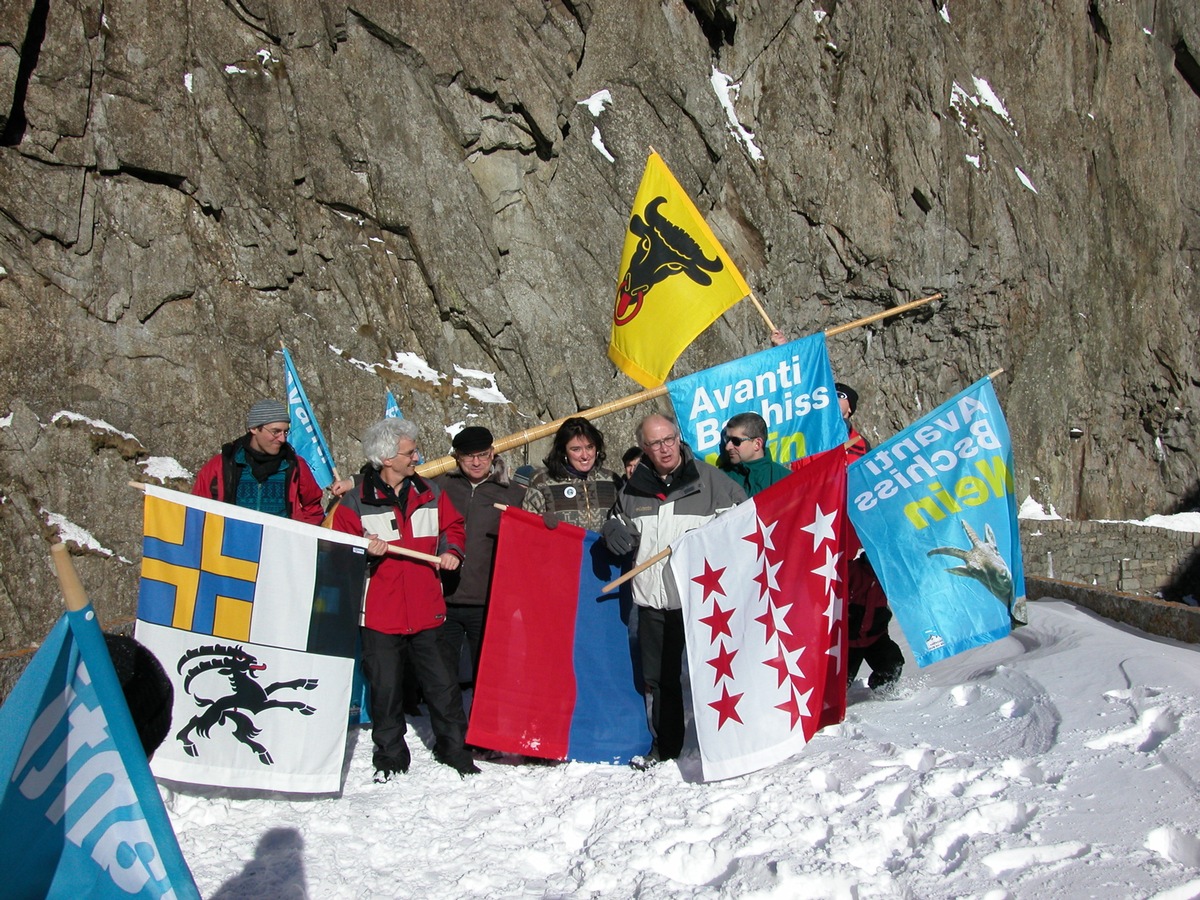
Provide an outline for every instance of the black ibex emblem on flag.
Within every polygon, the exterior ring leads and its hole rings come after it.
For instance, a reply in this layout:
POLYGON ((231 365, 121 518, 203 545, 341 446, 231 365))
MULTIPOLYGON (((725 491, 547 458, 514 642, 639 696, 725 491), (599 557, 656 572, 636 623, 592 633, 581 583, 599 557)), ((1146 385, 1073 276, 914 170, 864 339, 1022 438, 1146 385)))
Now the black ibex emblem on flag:
POLYGON ((272 696, 275 692, 286 689, 314 690, 318 685, 318 679, 304 678, 262 686, 257 680, 257 673, 268 668, 240 647, 214 644, 197 647, 186 652, 177 663, 177 672, 183 674, 184 667, 192 664, 184 677, 183 688, 203 710, 192 718, 175 736, 183 743, 185 753, 192 757, 198 757, 198 750, 191 736, 193 732, 203 738, 208 738, 212 727, 229 723, 233 725, 235 738, 255 752, 262 764, 271 765, 273 760, 266 747, 254 739, 262 730, 255 725, 252 715, 273 707, 294 710, 307 717, 317 710, 302 701, 277 699, 272 696), (191 686, 194 679, 208 671, 214 671, 228 679, 231 693, 211 700, 192 693, 191 686))

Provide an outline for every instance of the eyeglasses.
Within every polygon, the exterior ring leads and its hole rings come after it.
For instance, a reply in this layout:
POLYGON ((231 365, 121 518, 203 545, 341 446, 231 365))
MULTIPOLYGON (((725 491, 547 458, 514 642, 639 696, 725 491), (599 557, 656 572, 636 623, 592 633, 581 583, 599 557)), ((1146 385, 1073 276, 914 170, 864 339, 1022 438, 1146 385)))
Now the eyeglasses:
POLYGON ((417 458, 419 455, 419 450, 416 446, 412 450, 408 451, 397 451, 396 456, 403 456, 411 458, 417 458))
POLYGON ((740 447, 745 442, 753 440, 755 438, 732 436, 734 435, 723 435, 723 443, 731 443, 736 447, 740 447))
POLYGON ((290 428, 281 428, 265 427, 262 429, 274 437, 285 437, 290 433, 290 428))
POLYGON ((469 454, 458 454, 457 458, 461 461, 480 462, 491 458, 492 450, 490 447, 488 450, 469 454))
POLYGON ((679 439, 677 434, 657 440, 646 442, 645 447, 651 451, 656 452, 674 447, 679 439))

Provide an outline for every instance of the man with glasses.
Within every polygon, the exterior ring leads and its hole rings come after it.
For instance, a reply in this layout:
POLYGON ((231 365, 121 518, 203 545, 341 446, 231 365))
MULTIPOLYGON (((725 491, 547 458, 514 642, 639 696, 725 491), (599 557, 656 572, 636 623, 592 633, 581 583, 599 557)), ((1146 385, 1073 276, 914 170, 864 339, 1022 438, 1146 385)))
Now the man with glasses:
POLYGON ((311 524, 320 524, 325 514, 321 504, 322 493, 306 463, 298 456, 287 441, 290 425, 289 413, 285 404, 275 400, 263 399, 255 403, 247 415, 247 433, 228 443, 200 469, 192 489, 193 494, 280 516, 311 524))
POLYGON ((467 724, 456 674, 451 673, 438 646, 438 632, 447 617, 439 573, 456 571, 465 555, 465 531, 462 518, 443 489, 417 475, 417 427, 410 419, 386 418, 365 429, 361 442, 367 461, 333 513, 334 529, 368 538, 369 577, 362 617, 362 667, 369 686, 375 780, 380 783, 408 770, 411 758, 404 736, 407 730, 403 709, 405 662, 410 661, 426 702, 435 739, 433 758, 464 775, 479 773, 464 745, 467 724), (432 556, 435 561, 388 553, 392 545, 432 556))
MULTIPOLYGON (((655 413, 642 420, 636 431, 637 444, 645 455, 621 489, 611 517, 605 524, 603 532, 608 548, 619 556, 636 550, 635 564, 639 564, 667 547, 677 537, 712 520, 715 516, 746 499, 745 492, 717 469, 697 458, 682 440, 675 418, 655 413)), ((682 684, 684 629, 680 598, 672 580, 664 576, 666 561, 661 561, 635 576, 632 583, 634 601, 638 608, 638 633, 648 722, 654 741, 648 753, 632 760, 633 767, 642 769, 679 756, 684 740, 684 710, 682 684)))
POLYGON ((443 584, 447 609, 446 623, 439 631, 439 643, 451 673, 457 675, 464 639, 469 651, 472 684, 477 673, 501 511, 496 504, 520 507, 525 493, 524 486, 512 481, 504 461, 493 450, 493 434, 484 426, 467 426, 455 435, 451 443, 457 468, 435 479, 435 483, 443 489, 465 521, 466 559, 456 571, 443 573, 443 584))
POLYGON ((767 428, 765 420, 757 413, 745 412, 733 416, 726 424, 722 432, 722 453, 718 463, 720 468, 751 497, 791 474, 790 470, 771 459, 767 445, 767 428))

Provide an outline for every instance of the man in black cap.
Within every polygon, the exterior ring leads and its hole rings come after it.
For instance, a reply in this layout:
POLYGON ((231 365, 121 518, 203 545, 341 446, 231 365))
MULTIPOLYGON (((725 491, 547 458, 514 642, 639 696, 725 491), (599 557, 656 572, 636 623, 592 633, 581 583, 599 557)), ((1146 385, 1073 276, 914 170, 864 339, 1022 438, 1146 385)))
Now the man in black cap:
POLYGON ((320 524, 324 517, 321 490, 304 460, 299 458, 287 440, 290 427, 290 417, 286 405, 278 400, 263 399, 255 403, 247 414, 247 433, 228 443, 200 469, 192 489, 193 494, 218 500, 311 524, 320 524))
POLYGON ((451 673, 457 673, 464 640, 467 644, 471 665, 471 680, 473 685, 479 662, 495 547, 501 512, 495 504, 520 506, 526 488, 510 478, 504 460, 495 454, 492 433, 483 426, 468 426, 459 431, 451 441, 457 468, 434 479, 465 519, 466 537, 466 555, 462 566, 454 572, 443 572, 443 586, 447 609, 446 623, 439 631, 439 644, 451 673))
POLYGON ((849 432, 849 437, 845 445, 848 463, 866 454, 870 449, 870 443, 858 433, 851 422, 851 418, 856 410, 858 401, 857 392, 851 387, 843 383, 837 382, 835 388, 841 413, 849 432))

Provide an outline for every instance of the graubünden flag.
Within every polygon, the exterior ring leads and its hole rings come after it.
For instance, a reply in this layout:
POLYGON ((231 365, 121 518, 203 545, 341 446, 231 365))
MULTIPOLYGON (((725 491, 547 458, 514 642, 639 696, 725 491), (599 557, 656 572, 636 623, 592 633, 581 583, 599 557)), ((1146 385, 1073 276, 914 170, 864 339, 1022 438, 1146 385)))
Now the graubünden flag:
POLYGON ((627 375, 648 389, 663 384, 675 360, 691 342, 729 308, 750 294, 749 286, 686 193, 657 153, 651 153, 631 211, 620 265, 609 357, 627 375))
POLYGON ((172 730, 153 758, 153 772, 159 777, 188 783, 308 793, 336 792, 340 784, 358 626, 366 574, 365 539, 204 498, 147 485, 142 573, 135 636, 157 657, 171 679, 175 691, 172 730))
POLYGON ((541 517, 509 506, 501 518, 484 641, 467 737, 469 744, 548 759, 625 763, 651 746, 643 698, 635 684, 627 624, 631 603, 627 592, 602 595, 600 588, 620 573, 598 534, 566 523, 548 530, 541 517))
POLYGON ((845 586, 845 452, 840 447, 811 457, 799 471, 673 543, 669 566, 682 600, 695 721, 705 781, 744 775, 787 758, 806 744, 820 727, 841 721, 845 712, 846 679, 845 586))

